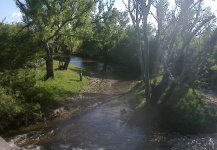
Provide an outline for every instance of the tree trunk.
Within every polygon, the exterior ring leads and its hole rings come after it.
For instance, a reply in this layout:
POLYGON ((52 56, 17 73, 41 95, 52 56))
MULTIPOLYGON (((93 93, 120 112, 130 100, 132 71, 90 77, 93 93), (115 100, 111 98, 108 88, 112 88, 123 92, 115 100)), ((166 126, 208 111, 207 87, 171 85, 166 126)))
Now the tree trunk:
POLYGON ((150 81, 149 66, 149 55, 150 57, 149 52, 149 44, 148 37, 146 29, 144 31, 144 44, 145 42, 144 54, 145 70, 145 78, 144 82, 145 84, 145 92, 146 100, 149 104, 151 100, 150 97, 150 84, 149 80, 150 81))
POLYGON ((103 68, 102 70, 106 72, 108 63, 108 51, 106 50, 104 50, 104 54, 103 55, 104 59, 104 63, 103 68))
POLYGON ((171 86, 170 85, 169 89, 166 94, 160 105, 163 106, 168 102, 169 98, 171 95, 171 94, 175 89, 177 85, 174 81, 171 86))
POLYGON ((145 18, 143 22, 143 28, 144 44, 144 56, 143 56, 145 67, 145 81, 144 79, 145 87, 145 95, 147 103, 149 104, 151 103, 150 92, 150 81, 149 66, 150 68, 149 63, 149 56, 150 58, 149 49, 149 41, 147 31, 147 15, 143 14, 144 19, 145 18))
POLYGON ((157 86, 152 89, 151 100, 151 104, 153 105, 157 105, 159 100, 160 100, 161 95, 163 94, 168 86, 169 82, 169 74, 165 69, 165 72, 161 81, 157 86))
POLYGON ((65 70, 67 70, 68 66, 70 62, 70 56, 66 56, 63 68, 65 70))
POLYGON ((47 45, 46 52, 47 52, 46 67, 46 73, 45 80, 46 80, 51 77, 54 78, 53 62, 53 51, 52 47, 48 44, 47 45))
POLYGON ((144 72, 145 72, 144 68, 144 64, 142 52, 141 42, 139 41, 141 41, 141 37, 139 29, 139 27, 137 24, 136 31, 137 45, 138 46, 137 49, 137 53, 139 61, 140 67, 140 76, 144 83, 145 85, 144 72))

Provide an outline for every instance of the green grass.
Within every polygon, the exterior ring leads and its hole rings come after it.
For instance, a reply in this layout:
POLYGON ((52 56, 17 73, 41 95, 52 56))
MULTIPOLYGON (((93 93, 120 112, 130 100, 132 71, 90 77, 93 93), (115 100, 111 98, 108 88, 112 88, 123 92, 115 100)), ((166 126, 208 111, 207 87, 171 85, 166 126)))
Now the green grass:
POLYGON ((62 102, 68 100, 69 97, 80 92, 81 89, 86 87, 88 81, 87 77, 88 73, 77 67, 70 64, 67 70, 58 70, 58 62, 54 60, 54 79, 50 78, 44 82, 45 70, 45 64, 38 68, 32 68, 22 69, 11 71, 5 71, 0 79, 0 121, 0 131, 6 129, 18 127, 33 122, 41 120, 46 113, 48 109, 52 109, 58 106, 62 102), (80 71, 83 71, 83 80, 81 83, 79 75, 80 71))
POLYGON ((142 106, 145 106, 146 102, 145 96, 145 92, 144 85, 142 81, 138 82, 140 83, 137 83, 135 87, 133 88, 134 96, 135 100, 134 98, 131 102, 132 107, 136 110, 138 110, 144 107, 142 106))
POLYGON ((50 78, 46 81, 44 81, 42 80, 45 74, 45 69, 43 66, 43 71, 39 71, 40 73, 40 74, 37 79, 41 79, 37 81, 36 86, 36 87, 40 88, 45 89, 52 95, 53 99, 58 100, 63 100, 67 98, 69 96, 78 93, 81 89, 83 87, 87 85, 87 78, 86 74, 88 74, 81 69, 81 68, 74 66, 70 64, 67 70, 58 70, 58 62, 56 61, 54 61, 54 71, 55 69, 54 75, 54 79, 50 78), (81 83, 80 79, 79 74, 81 70, 83 74, 83 79, 81 83))

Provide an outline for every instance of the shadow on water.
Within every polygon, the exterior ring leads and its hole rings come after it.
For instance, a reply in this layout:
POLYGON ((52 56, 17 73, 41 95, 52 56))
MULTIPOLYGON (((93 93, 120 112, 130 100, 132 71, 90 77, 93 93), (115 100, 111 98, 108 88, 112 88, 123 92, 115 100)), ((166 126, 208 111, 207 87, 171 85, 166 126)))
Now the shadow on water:
MULTIPOLYGON (((81 67, 82 70, 87 70, 87 71, 92 73, 91 76, 97 77, 101 77, 107 79, 114 79, 122 81, 125 81, 139 79, 138 73, 134 71, 131 70, 133 69, 124 69, 121 67, 117 65, 111 65, 113 64, 108 65, 106 73, 102 71, 103 65, 101 62, 85 58, 73 56, 71 59, 70 63, 76 66, 81 67)), ((79 73, 81 70, 80 71, 78 67, 78 70, 73 70, 79 73)))

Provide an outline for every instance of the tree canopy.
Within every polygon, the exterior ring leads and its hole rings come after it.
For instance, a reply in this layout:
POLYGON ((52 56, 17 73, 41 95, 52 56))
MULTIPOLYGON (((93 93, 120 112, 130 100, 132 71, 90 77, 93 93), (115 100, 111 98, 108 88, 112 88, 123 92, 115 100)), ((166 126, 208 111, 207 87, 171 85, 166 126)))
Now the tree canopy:
POLYGON ((169 2, 165 0, 154 1, 150 0, 144 0, 140 1, 134 0, 130 0, 125 5, 130 15, 137 34, 138 46, 138 51, 141 73, 145 86, 146 99, 148 103, 157 104, 161 96, 165 91, 169 85, 169 81, 172 81, 172 88, 177 85, 190 81, 197 75, 199 68, 204 66, 200 62, 206 61, 208 57, 203 57, 205 53, 214 53, 213 49, 216 44, 215 30, 212 37, 211 35, 200 49, 196 48, 193 41, 197 41, 201 35, 209 29, 211 22, 216 18, 209 10, 201 8, 203 1, 199 0, 180 0, 175 1, 175 7, 171 9, 169 7, 169 2), (149 71, 150 67, 149 57, 150 55, 150 46, 149 42, 150 36, 148 36, 148 21, 150 14, 155 18, 157 25, 155 28, 155 33, 157 49, 155 54, 157 58, 154 67, 155 73, 163 72, 162 73, 163 78, 159 83, 153 82, 149 71), (151 7, 153 7, 156 12, 152 12, 151 7), (139 32, 142 27, 143 33, 139 32), (143 41, 144 45, 140 45, 143 41), (209 45, 209 48, 206 46, 209 45))

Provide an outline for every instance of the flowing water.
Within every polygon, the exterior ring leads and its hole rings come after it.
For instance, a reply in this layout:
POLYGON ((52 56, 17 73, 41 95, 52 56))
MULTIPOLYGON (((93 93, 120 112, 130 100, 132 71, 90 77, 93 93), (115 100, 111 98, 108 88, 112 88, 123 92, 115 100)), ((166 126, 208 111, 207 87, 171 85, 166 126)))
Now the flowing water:
MULTIPOLYGON (((14 143, 22 148, 34 150, 41 150, 45 149, 50 150, 145 150, 158 149, 167 150, 167 149, 178 150, 217 150, 217 133, 198 135, 181 135, 176 133, 155 131, 150 129, 144 130, 139 127, 130 125, 125 121, 124 116, 130 109, 126 100, 128 95, 120 92, 104 98, 110 99, 109 102, 103 104, 87 112, 73 118, 56 122, 46 123, 32 127, 25 127, 30 129, 23 131, 18 130, 14 132, 13 136, 5 136, 6 140, 13 144, 14 143)), ((102 66, 102 64, 92 60, 84 59, 78 57, 74 57, 70 60, 72 64, 88 69, 97 69, 102 66)), ((125 87, 130 86, 130 82, 121 83, 117 82, 115 86, 125 87)))
POLYGON ((120 110, 127 109, 127 105, 122 101, 117 100, 119 99, 115 99, 109 102, 94 109, 80 116, 67 120, 60 122, 52 127, 47 129, 41 129, 37 131, 31 131, 31 132, 16 136, 14 139, 16 143, 20 146, 28 149, 33 148, 39 147, 47 149, 56 150, 70 150, 75 149, 102 150, 132 150, 137 148, 140 144, 144 142, 145 137, 140 129, 136 127, 130 127, 122 121, 120 110))

